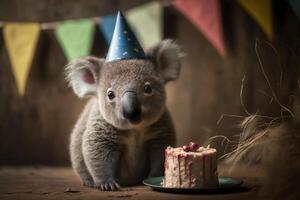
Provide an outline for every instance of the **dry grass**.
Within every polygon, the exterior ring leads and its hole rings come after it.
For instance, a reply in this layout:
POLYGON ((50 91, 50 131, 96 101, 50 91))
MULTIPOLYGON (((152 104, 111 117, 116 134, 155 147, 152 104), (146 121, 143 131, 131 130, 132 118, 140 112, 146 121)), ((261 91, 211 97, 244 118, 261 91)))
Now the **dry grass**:
MULTIPOLYGON (((236 135, 238 140, 231 140, 221 134, 210 138, 207 142, 209 144, 215 140, 221 139, 221 145, 226 147, 232 146, 233 150, 218 158, 229 165, 229 172, 233 170, 241 164, 259 164, 265 175, 261 183, 261 187, 258 198, 261 199, 290 199, 288 200, 300 199, 300 192, 297 187, 297 183, 294 178, 300 178, 300 135, 298 127, 300 127, 299 113, 293 113, 289 106, 282 104, 276 94, 264 69, 258 48, 258 41, 256 41, 255 50, 258 60, 260 69, 268 87, 271 91, 271 95, 265 93, 263 94, 270 98, 270 102, 274 102, 281 107, 280 112, 277 117, 264 116, 249 112, 243 102, 243 93, 246 76, 242 80, 240 94, 240 101, 246 116, 223 114, 216 124, 220 124, 224 117, 233 117, 239 119, 239 126, 241 130, 240 134, 236 135)), ((282 70, 279 56, 276 50, 271 44, 267 43, 274 51, 277 56, 280 67, 280 80, 279 85, 282 86, 282 70)), ((299 97, 298 98, 296 107, 300 108, 299 97)))

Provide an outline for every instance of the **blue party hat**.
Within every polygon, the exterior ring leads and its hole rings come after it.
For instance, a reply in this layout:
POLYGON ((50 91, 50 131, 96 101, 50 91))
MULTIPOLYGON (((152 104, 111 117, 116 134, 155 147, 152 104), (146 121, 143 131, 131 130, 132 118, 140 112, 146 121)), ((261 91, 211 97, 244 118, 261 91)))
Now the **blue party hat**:
POLYGON ((110 45, 108 53, 106 57, 106 62, 108 62, 127 59, 145 59, 145 53, 134 34, 131 30, 125 18, 121 12, 119 11, 118 13, 116 22, 112 39, 110 45))

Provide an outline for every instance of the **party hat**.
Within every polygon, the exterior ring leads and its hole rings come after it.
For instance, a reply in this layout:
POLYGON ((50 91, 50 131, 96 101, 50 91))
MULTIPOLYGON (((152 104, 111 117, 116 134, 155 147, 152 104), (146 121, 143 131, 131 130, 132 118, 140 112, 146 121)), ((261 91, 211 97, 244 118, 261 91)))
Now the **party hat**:
POLYGON ((145 55, 144 51, 141 46, 131 29, 122 13, 119 11, 118 13, 116 22, 112 39, 110 45, 108 53, 106 57, 106 62, 116 61, 120 60, 131 59, 145 59, 145 55))

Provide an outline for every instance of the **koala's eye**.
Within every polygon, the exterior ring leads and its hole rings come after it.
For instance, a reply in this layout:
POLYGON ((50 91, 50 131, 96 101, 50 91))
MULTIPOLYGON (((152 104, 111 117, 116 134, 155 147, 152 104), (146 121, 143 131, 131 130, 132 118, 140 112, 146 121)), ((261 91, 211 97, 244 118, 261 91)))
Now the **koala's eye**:
POLYGON ((109 99, 109 100, 113 100, 115 97, 115 96, 114 92, 110 89, 107 90, 107 95, 109 99))
POLYGON ((149 82, 146 82, 144 86, 144 93, 148 95, 152 94, 152 90, 151 86, 149 82))

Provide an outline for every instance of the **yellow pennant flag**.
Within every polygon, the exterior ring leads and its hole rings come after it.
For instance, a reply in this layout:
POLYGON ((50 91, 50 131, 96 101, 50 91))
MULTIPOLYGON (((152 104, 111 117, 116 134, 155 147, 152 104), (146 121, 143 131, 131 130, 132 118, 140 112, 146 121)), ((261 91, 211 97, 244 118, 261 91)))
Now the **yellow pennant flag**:
POLYGON ((126 16, 127 19, 134 32, 135 32, 137 37, 144 49, 146 49, 153 45, 157 43, 162 40, 163 34, 162 30, 163 12, 163 8, 162 6, 159 2, 156 1, 149 3, 131 9, 127 11, 126 16))
POLYGON ((273 37, 273 33, 272 20, 273 22, 272 15, 272 0, 238 0, 239 4, 254 18, 261 27, 268 37, 270 39, 274 38, 273 37))
POLYGON ((27 79, 32 62, 35 50, 39 36, 40 31, 40 27, 38 23, 8 23, 4 25, 4 29, 3 31, 6 48, 8 52, 12 67, 12 70, 16 81, 19 94, 23 96, 25 92, 26 84, 27 79))

